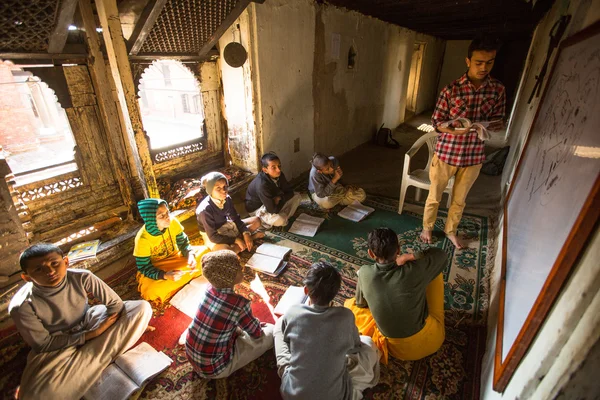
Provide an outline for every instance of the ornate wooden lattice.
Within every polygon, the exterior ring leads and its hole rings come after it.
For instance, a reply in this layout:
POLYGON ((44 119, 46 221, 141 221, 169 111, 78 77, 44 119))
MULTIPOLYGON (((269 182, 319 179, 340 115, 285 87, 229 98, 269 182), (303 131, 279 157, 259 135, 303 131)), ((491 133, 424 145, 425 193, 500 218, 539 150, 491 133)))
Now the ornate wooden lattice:
POLYGON ((192 143, 187 142, 187 143, 180 144, 175 147, 158 151, 151 151, 152 159, 154 163, 159 163, 164 162, 169 160, 187 155, 192 153, 199 152, 205 149, 206 142, 205 137, 200 139, 196 139, 196 141, 192 143))
POLYGON ((141 53, 198 53, 236 5, 238 0, 169 0, 165 5, 153 28, 150 32, 141 49, 141 53))
POLYGON ((54 27, 57 16, 57 12, 60 0, 38 0, 34 1, 14 0, 1 0, 0 5, 0 51, 7 52, 46 52, 48 48, 48 39, 54 27))
POLYGON ((43 183, 37 182, 19 187, 17 189, 19 193, 19 198, 23 203, 27 203, 36 200, 58 193, 70 190, 84 185, 81 177, 73 176, 66 179, 53 182, 43 183))

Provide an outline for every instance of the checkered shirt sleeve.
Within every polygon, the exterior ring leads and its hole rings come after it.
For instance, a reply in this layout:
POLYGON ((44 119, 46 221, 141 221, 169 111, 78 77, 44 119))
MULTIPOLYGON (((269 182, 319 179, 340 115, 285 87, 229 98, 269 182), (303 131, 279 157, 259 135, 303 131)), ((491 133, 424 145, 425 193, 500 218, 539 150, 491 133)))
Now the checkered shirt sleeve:
MULTIPOLYGON (((488 77, 478 89, 473 86, 466 74, 443 89, 438 99, 432 118, 432 125, 437 129, 440 124, 458 118, 467 118, 473 122, 490 121, 505 118, 505 88, 498 80, 488 77)), ((448 164, 459 167, 465 167, 480 164, 485 160, 484 142, 479 139, 476 132, 473 130, 465 134, 457 135, 449 133, 439 133, 435 151, 439 159, 448 164)))
POLYGON ((239 335, 237 328, 239 327, 255 338, 259 338, 262 334, 259 320, 253 316, 249 300, 237 294, 231 289, 217 289, 210 286, 204 299, 200 305, 193 321, 189 328, 186 343, 186 353, 189 360, 198 374, 203 377, 208 378, 217 376, 229 363, 234 350, 235 341, 239 335))

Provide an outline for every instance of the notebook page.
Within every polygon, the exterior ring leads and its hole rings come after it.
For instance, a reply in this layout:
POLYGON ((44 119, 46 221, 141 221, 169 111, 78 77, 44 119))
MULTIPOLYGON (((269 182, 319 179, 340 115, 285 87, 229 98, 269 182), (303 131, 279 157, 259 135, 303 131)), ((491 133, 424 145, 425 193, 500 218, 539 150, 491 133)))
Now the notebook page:
POLYGON ((142 342, 141 344, 118 357, 115 362, 138 386, 142 386, 146 380, 156 375, 168 367, 173 361, 163 353, 156 350, 146 342, 142 342))
POLYGON ((291 250, 290 248, 269 243, 264 243, 258 247, 256 251, 257 254, 261 254, 281 259, 283 259, 291 250))
POLYGON ((112 363, 106 368, 102 372, 97 380, 84 395, 84 399, 89 400, 126 400, 139 388, 119 367, 112 363))
POLYGON ((273 257, 258 253, 256 253, 248 260, 247 265, 252 268, 259 271, 263 271, 269 273, 273 273, 281 263, 281 259, 273 257))
POLYGON ((307 296, 304 292, 304 287, 298 286, 290 286, 282 296, 280 300, 274 310, 274 314, 281 315, 285 314, 290 307, 297 304, 304 304, 307 300, 307 296))

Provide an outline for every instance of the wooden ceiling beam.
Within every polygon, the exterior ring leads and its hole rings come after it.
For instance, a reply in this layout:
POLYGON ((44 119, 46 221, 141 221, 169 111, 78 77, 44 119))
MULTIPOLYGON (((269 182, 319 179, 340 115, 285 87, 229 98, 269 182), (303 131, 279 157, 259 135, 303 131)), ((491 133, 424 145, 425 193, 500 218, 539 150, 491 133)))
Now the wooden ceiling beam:
POLYGON ((226 31, 235 21, 241 14, 249 4, 252 0, 239 0, 231 11, 211 36, 209 40, 204 44, 199 53, 201 57, 207 54, 216 44, 220 38, 226 31))
POLYGON ((142 12, 127 43, 128 50, 130 55, 137 55, 141 49, 144 42, 152 29, 158 18, 167 1, 168 0, 150 0, 142 12))
POLYGON ((57 22, 49 38, 48 53, 56 54, 62 52, 67 40, 69 26, 72 22, 77 3, 77 0, 64 0, 60 2, 60 8, 58 15, 57 22))

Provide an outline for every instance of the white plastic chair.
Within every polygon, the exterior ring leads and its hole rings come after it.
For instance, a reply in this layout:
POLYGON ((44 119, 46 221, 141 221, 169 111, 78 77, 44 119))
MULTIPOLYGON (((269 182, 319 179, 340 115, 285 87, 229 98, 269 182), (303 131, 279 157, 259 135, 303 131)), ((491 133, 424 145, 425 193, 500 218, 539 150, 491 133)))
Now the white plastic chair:
MULTIPOLYGON (((434 152, 438 134, 437 132, 431 132, 420 137, 406 153, 404 163, 400 193, 398 213, 402 214, 407 188, 413 185, 416 189, 416 194, 415 199, 420 202, 421 193, 421 189, 429 190, 431 183, 429 177, 429 170, 434 152), (411 172, 410 167, 411 159, 424 144, 427 144, 429 152, 428 160, 425 169, 418 169, 411 172)), ((451 195, 455 177, 451 177, 444 192, 448 194, 447 206, 449 209, 451 202, 451 195)))

